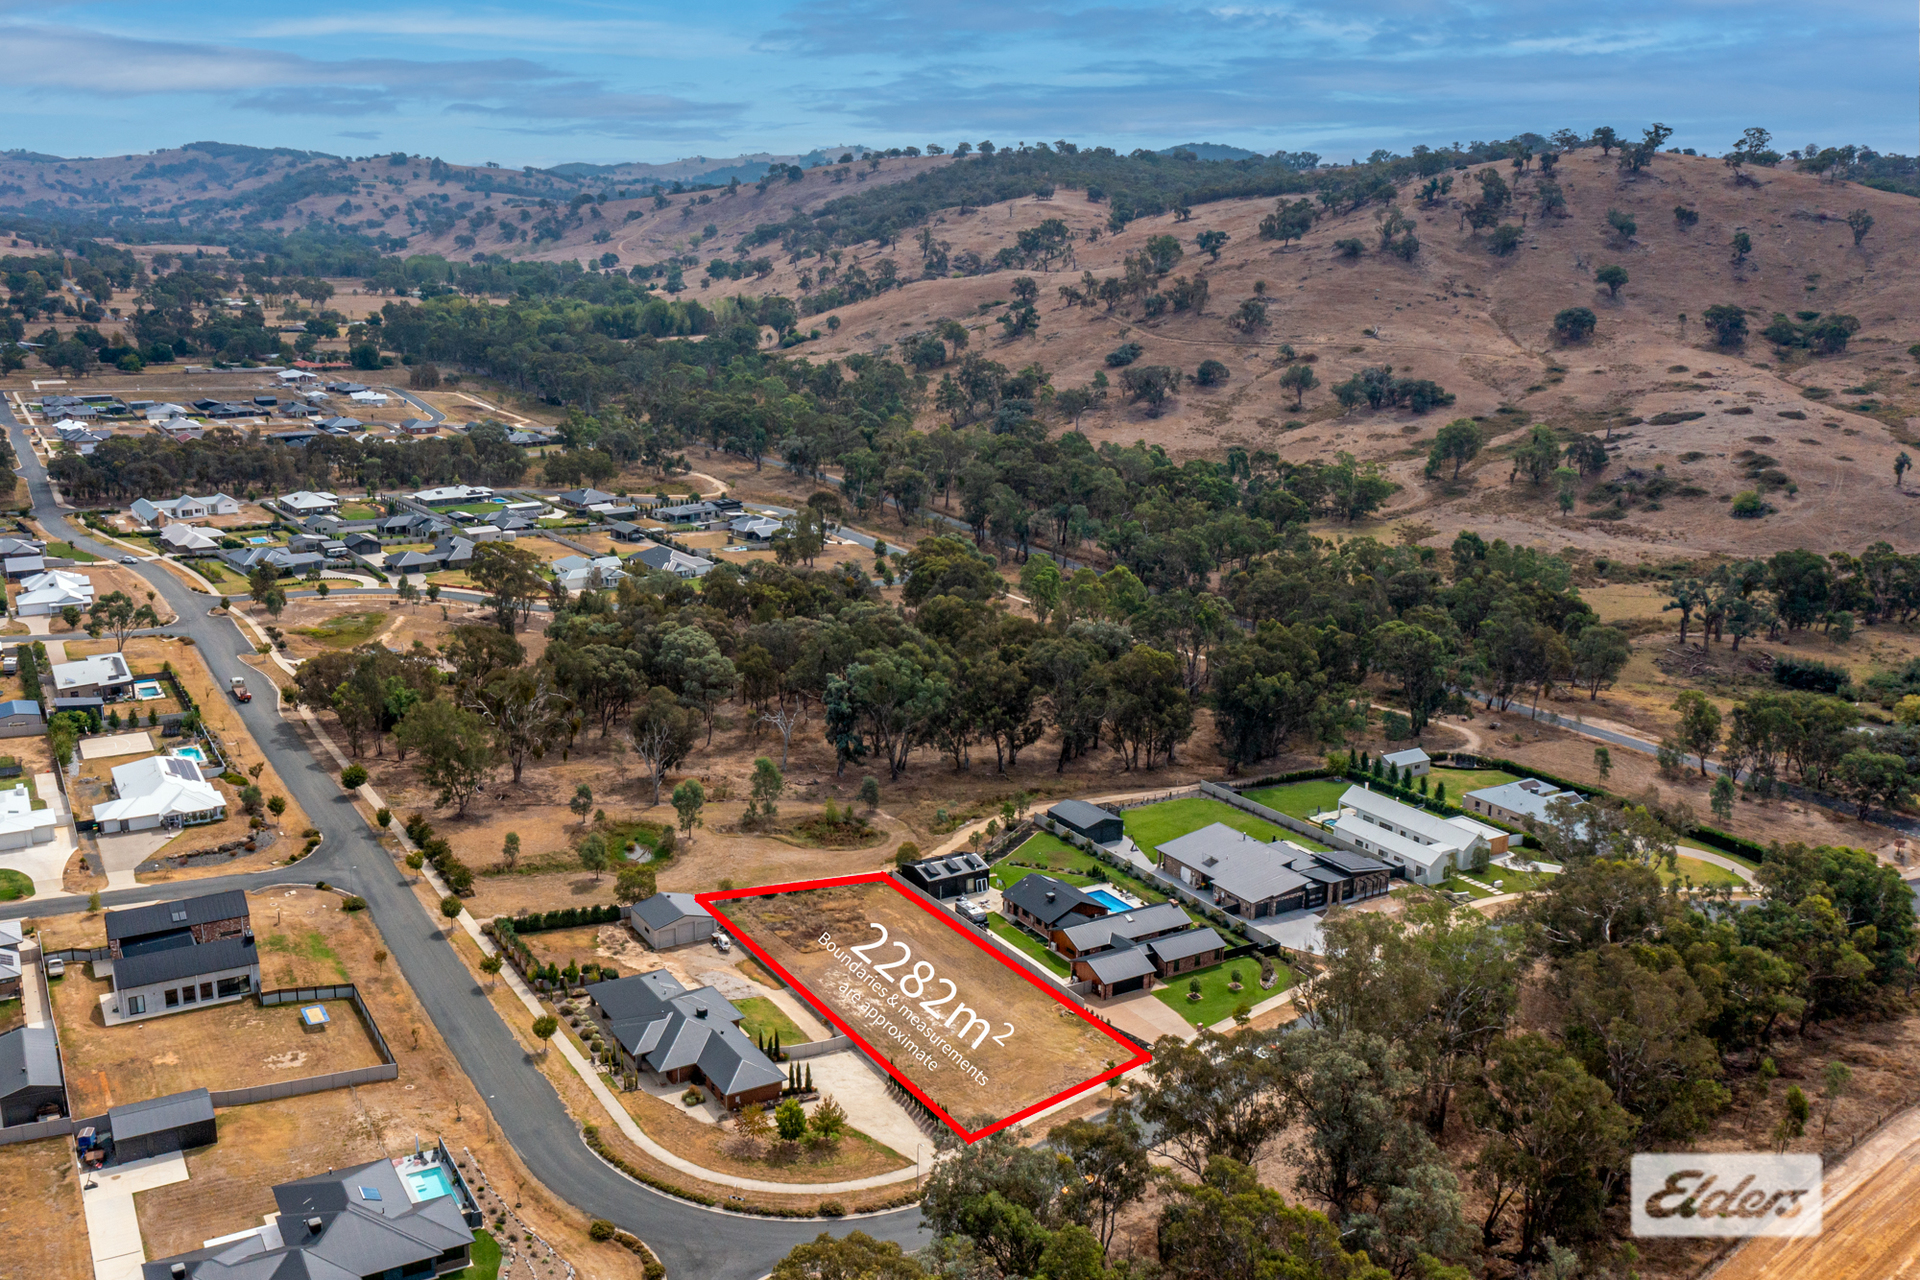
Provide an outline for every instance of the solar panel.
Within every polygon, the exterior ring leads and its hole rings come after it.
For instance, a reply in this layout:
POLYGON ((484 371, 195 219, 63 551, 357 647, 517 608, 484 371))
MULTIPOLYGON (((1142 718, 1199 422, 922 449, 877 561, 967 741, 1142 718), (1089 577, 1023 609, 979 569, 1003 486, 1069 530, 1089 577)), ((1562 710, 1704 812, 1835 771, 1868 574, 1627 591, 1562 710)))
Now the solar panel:
POLYGON ((363 1200, 370 1201, 382 1201, 383 1197, 379 1189, 362 1185, 358 1189, 363 1200))

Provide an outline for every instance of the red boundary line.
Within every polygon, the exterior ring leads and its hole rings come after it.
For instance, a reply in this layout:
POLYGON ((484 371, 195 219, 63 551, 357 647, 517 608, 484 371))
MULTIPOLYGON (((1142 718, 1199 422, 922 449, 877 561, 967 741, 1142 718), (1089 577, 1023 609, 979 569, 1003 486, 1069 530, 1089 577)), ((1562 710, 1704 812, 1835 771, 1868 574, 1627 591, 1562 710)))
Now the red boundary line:
POLYGON ((722 921, 736 939, 791 986, 807 994, 816 1010, 858 1045, 876 1063, 931 1110, 967 1143, 972 1143, 1150 1061, 1152 1054, 1126 1041, 1120 1034, 1016 961, 1002 954, 994 944, 978 936, 975 930, 925 902, 884 871, 697 894, 696 901, 722 921), (722 901, 869 883, 884 884, 994 958, 998 962, 1127 1050, 1130 1058, 1115 1067, 976 1131, 969 1130, 929 1097, 830 1007, 828 1002, 787 971, 715 904, 722 901))

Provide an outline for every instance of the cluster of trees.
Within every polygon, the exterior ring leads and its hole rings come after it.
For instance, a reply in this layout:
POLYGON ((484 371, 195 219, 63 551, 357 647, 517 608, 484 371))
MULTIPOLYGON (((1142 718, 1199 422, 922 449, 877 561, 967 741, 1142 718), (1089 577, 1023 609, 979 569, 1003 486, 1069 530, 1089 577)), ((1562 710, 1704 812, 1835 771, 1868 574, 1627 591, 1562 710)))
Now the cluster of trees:
POLYGON ((917 1258, 857 1236, 800 1246, 773 1271, 776 1278, 830 1275, 1041 1277, 1058 1280, 1288 1275, 1309 1280, 1439 1280, 1476 1274, 1491 1256, 1544 1274, 1573 1275, 1621 1261, 1605 1221, 1625 1193, 1631 1152, 1689 1145, 1738 1099, 1777 1149, 1802 1136, 1816 1104, 1830 1109, 1846 1087, 1845 1072, 1832 1073, 1818 1103, 1774 1085, 1771 1045, 1821 1022, 1876 1014, 1912 976, 1913 915, 1898 874, 1859 850, 1776 845, 1759 873, 1758 902, 1736 912, 1661 884, 1674 855, 1673 835, 1653 810, 1563 803, 1538 833, 1544 856, 1566 867, 1513 912, 1494 918, 1438 901, 1415 904, 1403 917, 1338 912, 1327 920, 1325 964, 1301 989, 1302 1029, 1161 1040, 1149 1068, 1100 1120, 1062 1123, 1036 1148, 997 1135, 951 1155, 929 1179, 923 1210, 938 1240, 917 1258), (1115 1222, 1144 1208, 1152 1214, 1154 1257, 1115 1248, 1115 1222), (1263 1185, 1254 1165, 1283 1142, 1289 1185, 1263 1185))
POLYGON ((1860 625, 1910 622, 1920 611, 1920 556, 1904 554, 1882 540, 1857 555, 1839 551, 1826 556, 1802 547, 1777 553, 1768 559, 1737 560, 1717 567, 1706 574, 1677 577, 1668 584, 1666 610, 1679 614, 1681 644, 1698 621, 1704 645, 1728 639, 1736 652, 1741 641, 1760 634, 1773 641, 1783 635, 1817 627, 1844 643, 1860 625))

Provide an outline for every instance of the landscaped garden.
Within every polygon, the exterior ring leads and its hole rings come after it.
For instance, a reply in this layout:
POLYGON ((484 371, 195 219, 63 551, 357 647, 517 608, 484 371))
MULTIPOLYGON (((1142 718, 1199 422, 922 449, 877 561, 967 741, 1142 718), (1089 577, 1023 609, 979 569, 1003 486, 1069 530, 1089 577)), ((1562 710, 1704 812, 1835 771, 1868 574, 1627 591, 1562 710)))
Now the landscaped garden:
POLYGON ((1005 890, 1027 875, 1037 872, 1050 875, 1067 883, 1082 887, 1104 881, 1110 882, 1149 903, 1164 901, 1167 895, 1149 884, 1143 877, 1132 875, 1101 861, 1092 854, 1073 848, 1049 833, 1041 832, 1032 836, 1007 857, 993 866, 994 887, 1005 890))
POLYGON ((786 1046, 807 1042, 810 1038, 771 999, 764 997, 750 997, 731 1001, 742 1015, 741 1030, 758 1042, 770 1041, 777 1035, 780 1045, 786 1046))
POLYGON ((988 918, 989 930, 1051 971, 1064 977, 1070 975, 1070 967, 1065 960, 1043 945, 1035 938, 997 913, 991 913, 988 918))
POLYGON ((1256 957, 1245 957, 1173 977, 1167 984, 1156 986, 1153 994, 1191 1024, 1211 1025, 1230 1017, 1235 1007, 1244 1002, 1252 1006, 1293 986, 1293 977, 1286 965, 1276 962, 1278 978, 1271 990, 1263 990, 1259 985, 1260 964, 1256 957), (1200 982, 1201 997, 1198 1001, 1189 999, 1191 982, 1200 982), (1243 988, 1236 992, 1229 989, 1232 976, 1238 972, 1243 988))
POLYGON ((14 869, 0 869, 0 902, 9 902, 31 897, 35 891, 31 880, 24 874, 14 869))
POLYGON ((1690 878, 1695 887, 1714 887, 1729 885, 1740 888, 1747 884, 1746 880, 1731 870, 1681 853, 1676 857, 1676 869, 1670 873, 1663 867, 1659 868, 1663 883, 1672 883, 1683 878, 1690 878))
POLYGON ((1466 769, 1433 767, 1428 776, 1428 785, 1431 792, 1440 781, 1445 783, 1447 800, 1459 806, 1464 793, 1504 785, 1521 779, 1516 775, 1496 769, 1466 769))

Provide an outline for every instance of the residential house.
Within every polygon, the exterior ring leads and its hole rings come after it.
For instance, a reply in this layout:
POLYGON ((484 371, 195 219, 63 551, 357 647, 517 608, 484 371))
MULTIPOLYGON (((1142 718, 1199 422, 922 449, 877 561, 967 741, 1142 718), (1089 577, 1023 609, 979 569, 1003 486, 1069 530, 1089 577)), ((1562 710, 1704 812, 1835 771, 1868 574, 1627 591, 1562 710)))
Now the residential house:
POLYGON ((1148 989, 1156 970, 1152 958, 1145 947, 1129 944, 1124 947, 1107 951, 1074 961, 1070 967, 1075 980, 1091 983, 1092 993, 1103 1000, 1122 994, 1148 989))
POLYGON ((1427 885, 1438 885, 1454 870, 1468 871, 1481 867, 1492 854, 1488 841, 1470 824, 1441 817, 1360 786, 1349 787, 1339 800, 1339 815, 1329 830, 1346 846, 1401 868, 1408 878, 1427 885))
POLYGON ((671 524, 696 524, 703 525, 729 519, 742 510, 742 504, 738 499, 716 498, 676 504, 658 503, 646 512, 655 519, 671 524))
POLYGON ((1126 945, 1142 943, 1161 936, 1186 930, 1193 925, 1187 913, 1171 901, 1125 911, 1114 910, 1096 918, 1055 927, 1050 933, 1053 949, 1069 960, 1126 945))
POLYGON ((364 531, 346 533, 341 540, 349 554, 357 556, 377 556, 380 552, 382 544, 378 536, 364 531))
POLYGON ((411 575, 417 573, 428 573, 441 571, 443 563, 435 556, 428 552, 415 551, 389 552, 384 563, 385 570, 391 574, 411 575))
POLYGON ((240 501, 222 492, 203 497, 185 495, 172 499, 157 501, 138 499, 131 505, 131 513, 147 525, 156 525, 164 518, 182 521, 239 514, 241 507, 240 501))
POLYGON ((383 520, 377 528, 382 537, 422 540, 436 536, 450 529, 453 525, 445 518, 412 511, 404 511, 383 520))
MULTIPOLYGON (((521 429, 508 431, 507 444, 522 447, 538 447, 553 443, 554 436, 541 432, 521 429)), ((469 429, 474 424, 468 424, 469 429)))
POLYGON ((16 615, 23 617, 56 615, 69 606, 87 609, 94 601, 94 587, 90 580, 81 574, 55 569, 26 577, 21 583, 21 592, 14 601, 16 615))
POLYGON ((644 548, 625 558, 630 569, 636 566, 646 571, 665 572, 683 578, 697 578, 705 576, 714 566, 714 561, 649 542, 644 548))
POLYGON ((574 555, 557 559, 549 566, 557 582, 570 592, 607 589, 628 576, 617 556, 590 557, 574 555))
POLYGON ((84 456, 91 456, 98 445, 112 438, 112 432, 92 428, 78 422, 65 421, 54 425, 54 429, 63 445, 74 452, 84 456))
POLYGON ((345 436, 359 430, 365 425, 361 420, 348 416, 330 416, 317 420, 314 425, 327 434, 337 436, 345 436))
POLYGON ((190 414, 187 407, 174 403, 167 403, 148 404, 142 407, 143 416, 149 423, 185 418, 190 414))
POLYGON ((411 437, 429 436, 437 434, 439 424, 427 419, 409 418, 399 423, 399 431, 411 437))
POLYGON ((443 568, 449 570, 463 570, 471 565, 475 544, 471 538, 458 535, 445 535, 436 540, 431 553, 440 561, 443 568))
POLYGON ((356 403, 372 406, 382 406, 389 403, 390 397, 381 392, 370 390, 349 393, 349 398, 356 403))
POLYGON ((226 798, 206 779, 198 761, 175 754, 145 758, 111 769, 114 800, 94 805, 92 817, 104 833, 157 829, 174 829, 218 821, 227 816, 226 798))
POLYGON ((635 904, 627 912, 628 925, 640 939, 657 952, 711 939, 717 927, 714 917, 689 894, 660 892, 635 904))
POLYGON ((216 539, 203 530, 190 525, 175 523, 166 525, 158 538, 166 551, 181 554, 198 554, 216 552, 219 546, 216 539))
POLYGON ((122 653, 115 652, 97 655, 71 662, 53 664, 51 668, 56 695, 60 697, 99 697, 110 700, 131 692, 134 678, 122 653))
POLYGON ((269 547, 249 546, 244 548, 223 550, 218 553, 220 559, 243 576, 250 576, 257 567, 264 565, 274 570, 277 576, 302 576, 316 566, 324 566, 326 557, 318 552, 297 552, 285 547, 269 547))
MULTIPOLYGON (((0 921, 0 1001, 20 998, 24 971, 20 950, 24 944, 25 934, 22 922, 18 920, 0 921)), ((4 1083, 4 1077, 0 1075, 0 1083, 4 1083)))
POLYGON ((429 1280, 469 1270, 474 1232, 484 1219, 459 1167, 442 1141, 429 1149, 276 1185, 272 1190, 276 1208, 260 1226, 211 1239, 199 1249, 139 1264, 138 1280, 348 1280, 358 1277, 429 1280))
POLYGON ((1215 902, 1236 915, 1255 920, 1385 894, 1390 887, 1391 871, 1385 864, 1350 852, 1317 853, 1288 840, 1264 841, 1217 822, 1157 846, 1159 866, 1198 893, 1210 891, 1215 902))
MULTIPOLYGON (((51 842, 56 835, 57 815, 51 807, 33 808, 31 794, 25 782, 0 790, 0 850, 14 850, 51 842)), ((25 706, 37 708, 36 704, 29 702, 25 706)))
POLYGON ((620 1065, 630 1070, 647 1069, 661 1085, 703 1084, 728 1110, 777 1100, 787 1077, 738 1026, 743 1015, 723 996, 709 986, 689 990, 663 969, 646 974, 593 984, 586 989, 596 1019, 617 1048, 620 1065))
POLYGON ((638 542, 647 540, 646 531, 640 526, 630 521, 614 521, 609 524, 606 531, 610 537, 617 541, 638 542))
POLYGON ((781 521, 765 516, 748 514, 733 518, 728 525, 729 531, 736 536, 752 541, 767 541, 786 528, 781 521))
POLYGON ((278 505, 284 510, 298 517, 307 517, 329 514, 337 510, 341 504, 341 499, 334 493, 302 490, 278 498, 278 505))
POLYGON ((494 496, 494 491, 488 487, 457 484, 428 489, 411 495, 414 501, 429 507, 441 507, 490 501, 494 496))
POLYGON ((9 1127, 67 1116, 68 1105, 55 1033, 50 1025, 19 1027, 0 1036, 0 1126, 9 1127))
POLYGON ((512 542, 517 540, 516 531, 505 530, 496 524, 480 524, 467 527, 462 531, 462 536, 474 544, 499 541, 512 542))
POLYGON ((325 390, 330 393, 350 395, 370 389, 364 384, 344 380, 326 383, 325 390))
POLYGON ((0 536, 0 557, 9 558, 41 556, 44 552, 46 543, 32 539, 9 536, 0 536))
POLYGON ((1428 775, 1431 768, 1431 758, 1423 749, 1416 747, 1405 750, 1384 754, 1381 758, 1383 765, 1397 769, 1402 776, 1418 777, 1428 775))
POLYGON ((37 736, 46 732, 46 721, 37 702, 30 699, 0 700, 0 738, 37 736))
POLYGON ((309 371, 300 369, 286 369, 276 372, 276 379, 281 386, 298 386, 305 387, 317 385, 319 380, 317 376, 309 371))
POLYGON ((151 424, 155 432, 177 443, 185 443, 204 438, 207 429, 204 424, 191 419, 182 417, 163 420, 151 424))
MULTIPOLYGON (((1558 800, 1578 804, 1586 799, 1577 792, 1562 789, 1539 779, 1529 778, 1498 786, 1467 792, 1462 798, 1461 805, 1471 813, 1483 815, 1493 820, 1524 828, 1529 820, 1542 824, 1550 822, 1548 808, 1558 800)), ((1517 846, 1521 840, 1514 836, 1507 843, 1517 846)), ((1495 849, 1494 855, 1499 856, 1505 849, 1495 849)))
POLYGON ((245 894, 239 890, 226 891, 106 913, 108 960, 95 962, 96 974, 101 967, 111 967, 112 993, 102 1001, 121 1022, 208 1004, 242 999, 259 989, 259 962, 245 894))
POLYGON ((558 494, 553 501, 579 511, 595 505, 614 501, 616 495, 587 487, 558 494))
POLYGON ((1090 920, 1108 913, 1109 907, 1073 886, 1043 874, 1029 872, 1002 893, 1003 914, 1010 920, 1049 938, 1056 927, 1064 927, 1080 922, 1079 917, 1090 920))
POLYGON ((0 568, 4 569, 4 577, 10 581, 19 581, 47 572, 44 557, 38 554, 10 556, 0 562, 0 568))
POLYGON ((297 448, 302 448, 326 433, 311 427, 303 427, 267 435, 266 440, 297 448))
POLYGON ((1183 975, 1222 961, 1228 944, 1210 927, 1198 927, 1172 932, 1143 942, 1117 936, 1112 946, 1073 958, 1070 968, 1076 980, 1090 983, 1094 995, 1104 999, 1136 990, 1149 989, 1154 978, 1169 982, 1183 975))
POLYGON ((928 858, 909 863, 900 868, 899 874, 911 884, 939 901, 987 891, 990 872, 988 865, 977 854, 962 852, 946 856, 928 858))
POLYGON ((1057 803, 1047 810, 1048 818, 1080 836, 1102 845, 1114 843, 1124 838, 1124 822, 1120 816, 1107 809, 1079 800, 1069 799, 1057 803))
POLYGON ((528 500, 517 500, 504 503, 501 509, 508 514, 536 519, 543 517, 550 511, 548 505, 542 501, 528 500))

